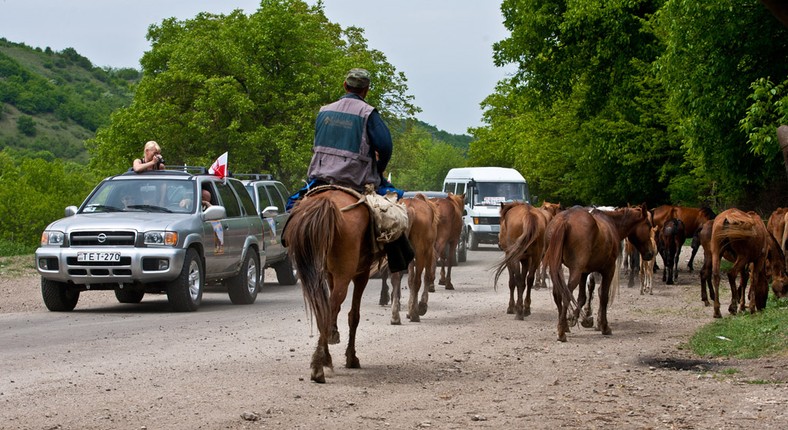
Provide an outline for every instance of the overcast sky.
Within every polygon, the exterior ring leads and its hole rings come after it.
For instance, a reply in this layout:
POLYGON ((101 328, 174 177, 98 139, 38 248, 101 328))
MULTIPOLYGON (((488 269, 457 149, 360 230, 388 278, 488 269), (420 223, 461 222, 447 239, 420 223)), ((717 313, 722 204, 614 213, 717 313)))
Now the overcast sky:
MULTIPOLYGON (((481 101, 494 90, 495 84, 514 68, 496 68, 492 61, 492 44, 509 35, 502 25, 499 0, 324 0, 325 12, 329 20, 344 27, 357 26, 364 29, 370 48, 383 52, 391 64, 407 76, 410 95, 415 96, 415 103, 424 110, 418 118, 450 133, 466 133, 467 128, 481 125, 481 101)), ((21 42, 33 47, 50 47, 57 52, 70 46, 97 66, 140 68, 139 60, 150 47, 145 37, 148 26, 170 17, 189 20, 199 12, 224 13, 240 8, 249 14, 257 10, 260 0, 0 0, 0 36, 12 42, 21 42)), ((306 0, 312 5, 318 0, 306 0)))

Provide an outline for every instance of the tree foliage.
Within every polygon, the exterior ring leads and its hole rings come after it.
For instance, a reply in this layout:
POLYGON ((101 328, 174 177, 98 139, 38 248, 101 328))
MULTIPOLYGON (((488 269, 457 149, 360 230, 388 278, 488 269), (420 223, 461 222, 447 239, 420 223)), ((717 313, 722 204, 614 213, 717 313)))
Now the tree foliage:
POLYGON ((418 112, 408 95, 405 77, 389 64, 382 53, 368 47, 362 30, 352 27, 344 29, 326 19, 321 2, 312 7, 300 0, 264 0, 256 12, 248 16, 237 10, 227 15, 201 13, 192 19, 181 21, 169 19, 150 27, 148 34, 152 47, 142 58, 143 76, 131 105, 114 113, 110 125, 100 130, 89 145, 95 167, 115 172, 127 169, 133 158, 139 157, 144 142, 151 139, 159 141, 168 164, 209 165, 221 153, 228 151, 230 170, 236 172, 270 172, 292 187, 304 177, 310 159, 315 117, 320 106, 333 101, 343 94, 342 84, 346 71, 353 67, 367 68, 373 76, 368 102, 377 107, 388 121, 418 112))
POLYGON ((20 244, 31 251, 39 241, 41 233, 50 222, 63 217, 65 207, 69 205, 79 205, 97 183, 99 178, 84 167, 75 163, 58 160, 48 161, 38 158, 22 157, 15 151, 5 148, 0 154, 0 199, 3 203, 0 207, 0 241, 20 244))
POLYGON ((470 148, 470 165, 509 165, 518 168, 530 181, 535 194, 567 204, 679 203, 732 205, 775 185, 781 160, 776 149, 774 126, 785 120, 785 88, 787 41, 785 30, 757 0, 730 0, 698 3, 681 0, 503 0, 501 7, 509 37, 493 45, 496 65, 515 64, 518 70, 511 78, 504 80, 484 102, 486 125, 472 131, 477 139, 470 148))

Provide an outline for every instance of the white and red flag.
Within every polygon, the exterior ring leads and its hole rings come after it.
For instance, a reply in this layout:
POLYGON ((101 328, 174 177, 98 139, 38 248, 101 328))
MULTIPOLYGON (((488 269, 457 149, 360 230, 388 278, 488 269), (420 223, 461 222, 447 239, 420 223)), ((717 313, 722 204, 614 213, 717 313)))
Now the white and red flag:
POLYGON ((226 177, 228 172, 227 168, 228 158, 228 153, 226 152, 220 156, 216 159, 209 169, 209 173, 217 176, 221 178, 226 177))

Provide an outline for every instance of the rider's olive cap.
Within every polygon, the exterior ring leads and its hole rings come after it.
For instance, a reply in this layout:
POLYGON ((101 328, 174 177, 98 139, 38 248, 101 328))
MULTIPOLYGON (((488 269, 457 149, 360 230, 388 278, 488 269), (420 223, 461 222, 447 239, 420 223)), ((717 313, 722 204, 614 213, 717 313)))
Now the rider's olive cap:
POLYGON ((349 71, 345 80, 348 86, 356 88, 365 88, 369 87, 370 83, 370 74, 367 70, 359 68, 354 68, 349 71))

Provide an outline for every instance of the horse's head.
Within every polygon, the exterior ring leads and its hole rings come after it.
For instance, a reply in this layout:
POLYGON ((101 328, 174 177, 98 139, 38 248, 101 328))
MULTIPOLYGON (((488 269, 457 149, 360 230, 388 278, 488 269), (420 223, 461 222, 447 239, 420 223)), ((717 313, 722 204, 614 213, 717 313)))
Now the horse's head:
POLYGON ((644 260, 651 260, 654 256, 657 250, 652 245, 651 239, 653 238, 651 215, 645 203, 637 206, 621 209, 626 211, 627 217, 633 225, 627 238, 638 251, 644 260))
POLYGON ((772 277, 771 286, 774 293, 777 297, 783 297, 788 296, 788 272, 786 272, 786 264, 785 255, 778 241, 772 234, 766 231, 768 245, 767 250, 767 268, 772 277))

